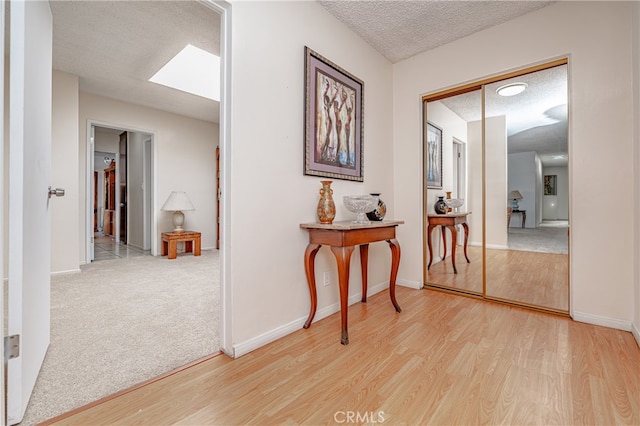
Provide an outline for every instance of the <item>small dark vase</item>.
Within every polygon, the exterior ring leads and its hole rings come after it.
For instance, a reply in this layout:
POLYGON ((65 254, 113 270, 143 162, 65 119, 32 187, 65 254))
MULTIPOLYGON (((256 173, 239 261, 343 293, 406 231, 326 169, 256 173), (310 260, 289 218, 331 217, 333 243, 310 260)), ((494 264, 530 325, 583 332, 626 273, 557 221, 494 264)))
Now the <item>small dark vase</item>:
POLYGON ((438 200, 436 201, 434 205, 434 209, 437 214, 446 214, 448 209, 448 208, 445 201, 444 200, 444 196, 438 196, 438 200))
POLYGON ((372 221, 381 221, 384 219, 386 212, 386 205, 379 197, 381 193, 370 193, 370 195, 378 197, 378 205, 373 211, 366 213, 367 218, 372 221))

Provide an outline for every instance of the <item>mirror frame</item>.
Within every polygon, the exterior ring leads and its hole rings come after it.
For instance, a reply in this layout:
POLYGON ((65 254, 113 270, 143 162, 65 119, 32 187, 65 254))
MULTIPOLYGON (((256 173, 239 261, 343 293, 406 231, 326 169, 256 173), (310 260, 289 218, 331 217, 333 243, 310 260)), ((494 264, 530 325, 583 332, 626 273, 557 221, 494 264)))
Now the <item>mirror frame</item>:
POLYGON ((570 64, 567 56, 562 58, 487 78, 422 96, 422 121, 421 126, 423 134, 421 142, 422 146, 422 200, 423 216, 422 220, 423 288, 443 291, 526 308, 541 311, 553 313, 569 317, 571 302, 570 282, 571 259, 570 252, 567 256, 568 267, 567 272, 567 297, 568 305, 566 310, 541 306, 520 301, 499 298, 487 295, 486 268, 486 201, 485 116, 485 86, 493 83, 552 68, 570 64), (447 98, 471 92, 481 90, 482 163, 482 192, 481 196, 482 208, 481 212, 482 234, 482 293, 449 287, 429 282, 427 269, 428 259, 428 237, 427 233, 428 221, 428 192, 426 176, 427 153, 424 148, 426 139, 425 128, 428 121, 427 104, 447 98))

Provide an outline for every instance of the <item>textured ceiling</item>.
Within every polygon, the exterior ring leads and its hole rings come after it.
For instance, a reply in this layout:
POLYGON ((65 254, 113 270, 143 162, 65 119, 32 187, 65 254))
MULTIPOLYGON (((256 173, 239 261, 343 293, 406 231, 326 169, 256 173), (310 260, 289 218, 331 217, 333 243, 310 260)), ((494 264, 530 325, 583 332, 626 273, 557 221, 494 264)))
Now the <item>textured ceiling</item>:
MULTIPOLYGON (((62 1, 52 0, 51 5, 54 27, 53 68, 79 76, 80 90, 212 122, 218 122, 220 103, 148 82, 148 78, 188 43, 219 55, 220 19, 218 13, 197 1, 62 1)), ((395 62, 525 14, 554 2, 526 1, 370 1, 366 0, 344 1, 317 0, 320 4, 391 61, 395 62)), ((520 147, 511 149, 527 149, 526 144, 533 140, 557 138, 548 132, 553 128, 566 127, 566 116, 564 124, 553 126, 541 126, 539 122, 518 123, 518 131, 514 130, 510 119, 510 143, 520 139, 520 147)), ((451 99, 449 103, 462 117, 466 114, 462 109, 462 102, 451 99)), ((531 89, 527 96, 545 92, 531 89)), ((530 81, 530 89, 537 87, 537 81, 530 81)), ((566 131, 562 142, 566 147, 566 131)))
POLYGON ((500 24, 553 3, 552 1, 445 1, 423 0, 418 1, 404 0, 358 0, 354 1, 336 0, 317 0, 323 7, 359 35, 369 44, 393 63, 464 37, 486 28, 500 24))
MULTIPOLYGON (((523 15, 554 3, 554 1, 443 1, 423 0, 419 1, 395 0, 317 0, 326 10, 345 24, 390 61, 394 63, 523 15)), ((510 98, 500 97, 495 92, 495 88, 513 81, 509 79, 486 88, 488 116, 503 115, 507 116, 508 146, 509 153, 536 151, 546 166, 567 165, 567 80, 566 66, 513 79, 527 83, 529 87, 524 93, 510 98)), ((479 120, 480 116, 480 92, 449 98, 442 102, 467 121, 479 120)))
MULTIPOLYGON (((568 97, 567 66, 564 65, 490 84, 485 87, 485 112, 487 117, 506 116, 507 120, 508 153, 537 152, 545 166, 558 166, 567 164, 568 138, 568 97), (520 81, 529 85, 525 91, 517 95, 509 97, 500 96, 495 92, 500 86, 520 81)), ((448 98, 440 101, 466 121, 477 121, 482 117, 480 90, 448 98)))
POLYGON ((212 122, 218 122, 220 103, 146 81, 188 43, 219 55, 220 15, 197 1, 50 1, 53 18, 53 68, 79 76, 80 90, 95 94, 146 106, 212 122))

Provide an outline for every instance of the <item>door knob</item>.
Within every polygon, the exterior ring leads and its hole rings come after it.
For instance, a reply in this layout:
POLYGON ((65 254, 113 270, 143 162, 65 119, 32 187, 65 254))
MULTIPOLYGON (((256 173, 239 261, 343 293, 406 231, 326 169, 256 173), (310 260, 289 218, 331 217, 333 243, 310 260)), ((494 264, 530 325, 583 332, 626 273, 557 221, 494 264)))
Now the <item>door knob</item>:
POLYGON ((51 189, 53 188, 50 186, 49 185, 48 192, 48 196, 50 199, 53 195, 54 196, 60 197, 65 195, 65 190, 60 188, 51 189))

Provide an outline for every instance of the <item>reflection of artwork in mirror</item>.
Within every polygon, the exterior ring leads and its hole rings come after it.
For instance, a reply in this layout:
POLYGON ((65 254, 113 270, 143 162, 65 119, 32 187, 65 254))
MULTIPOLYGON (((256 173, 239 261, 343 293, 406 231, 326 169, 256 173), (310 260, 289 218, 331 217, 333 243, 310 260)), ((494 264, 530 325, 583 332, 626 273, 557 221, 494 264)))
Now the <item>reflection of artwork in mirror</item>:
POLYGON ((556 183, 557 179, 557 175, 545 175, 544 178, 544 195, 557 195, 557 189, 556 183))
POLYGON ((427 188, 438 189, 442 189, 442 184, 443 180, 442 173, 442 129, 435 126, 430 123, 427 123, 426 139, 427 163, 427 188))

